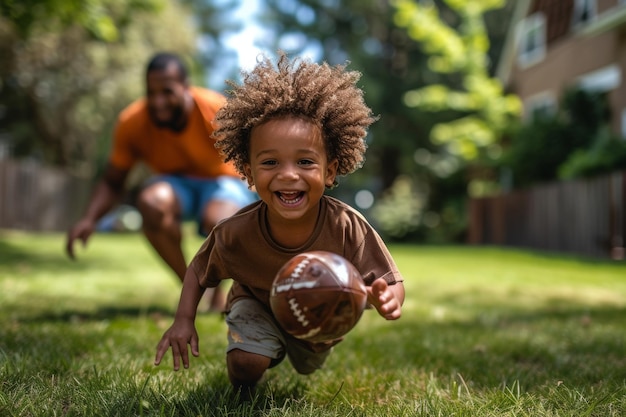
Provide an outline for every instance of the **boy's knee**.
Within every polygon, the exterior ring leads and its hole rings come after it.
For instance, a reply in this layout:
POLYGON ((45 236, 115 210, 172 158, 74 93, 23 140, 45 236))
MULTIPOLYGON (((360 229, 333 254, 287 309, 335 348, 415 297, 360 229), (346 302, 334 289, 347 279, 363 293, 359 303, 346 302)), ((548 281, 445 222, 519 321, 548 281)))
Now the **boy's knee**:
POLYGON ((246 386, 254 386, 260 380, 264 373, 269 367, 271 362, 271 358, 259 354, 251 353, 238 349, 234 349, 227 353, 227 365, 229 377, 233 385, 237 387, 246 386))

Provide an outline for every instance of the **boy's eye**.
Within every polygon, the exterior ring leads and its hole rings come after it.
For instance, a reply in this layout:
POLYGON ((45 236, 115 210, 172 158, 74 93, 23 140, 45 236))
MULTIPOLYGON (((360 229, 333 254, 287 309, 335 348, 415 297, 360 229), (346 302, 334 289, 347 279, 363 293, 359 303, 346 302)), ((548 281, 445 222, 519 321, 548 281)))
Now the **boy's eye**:
POLYGON ((261 165, 276 165, 277 162, 274 160, 266 160, 261 162, 261 165))
POLYGON ((314 161, 306 159, 302 160, 301 161, 300 159, 299 164, 303 165, 307 165, 314 164, 314 161))

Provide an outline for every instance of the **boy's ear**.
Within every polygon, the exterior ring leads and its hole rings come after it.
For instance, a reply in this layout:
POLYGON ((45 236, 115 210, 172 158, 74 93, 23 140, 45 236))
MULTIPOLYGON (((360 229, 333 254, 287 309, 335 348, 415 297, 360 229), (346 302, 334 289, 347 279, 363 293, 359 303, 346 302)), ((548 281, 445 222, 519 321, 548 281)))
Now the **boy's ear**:
POLYGON ((246 163, 243 166, 245 177, 248 184, 248 188, 252 188, 254 186, 254 182, 253 178, 250 164, 246 163))
POLYGON ((335 181, 337 174, 338 164, 338 160, 336 159, 332 159, 334 160, 329 161, 327 168, 325 181, 325 185, 327 188, 331 188, 335 186, 335 181))

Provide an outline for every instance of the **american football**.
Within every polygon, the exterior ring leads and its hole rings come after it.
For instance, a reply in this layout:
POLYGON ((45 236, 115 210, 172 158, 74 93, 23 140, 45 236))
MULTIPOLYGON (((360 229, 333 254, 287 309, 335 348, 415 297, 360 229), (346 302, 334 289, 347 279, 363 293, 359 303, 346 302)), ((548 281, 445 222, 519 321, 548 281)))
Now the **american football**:
POLYGON ((361 275, 353 265, 340 255, 324 251, 312 251, 299 254, 288 261, 277 273, 270 294, 270 305, 275 317, 284 330, 296 338, 313 342, 329 341, 340 338, 350 331, 359 320, 365 308, 367 300, 367 291, 361 275))

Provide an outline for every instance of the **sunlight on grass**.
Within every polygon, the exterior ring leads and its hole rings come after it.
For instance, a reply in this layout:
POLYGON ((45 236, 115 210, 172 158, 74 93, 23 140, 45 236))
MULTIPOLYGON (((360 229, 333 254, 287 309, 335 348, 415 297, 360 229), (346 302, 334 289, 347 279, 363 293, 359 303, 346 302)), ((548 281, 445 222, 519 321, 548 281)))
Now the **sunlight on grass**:
MULTIPOLYGON (((296 374, 287 361, 269 371, 251 403, 241 403, 230 389, 225 367, 226 325, 218 315, 200 314, 197 320, 201 353, 186 371, 172 372, 170 355, 157 368, 153 364, 156 343, 172 321, 181 285, 156 257, 140 235, 97 235, 74 263, 63 255, 64 236, 1 232, 0 237, 0 416, 80 415, 143 416, 404 416, 623 416, 626 411, 626 265, 498 248, 394 246, 390 248, 406 280, 407 296, 401 321, 387 322, 370 309, 342 343, 336 346, 323 369, 307 377, 296 374)), ((192 234, 185 244, 190 257, 202 240, 192 234)))

